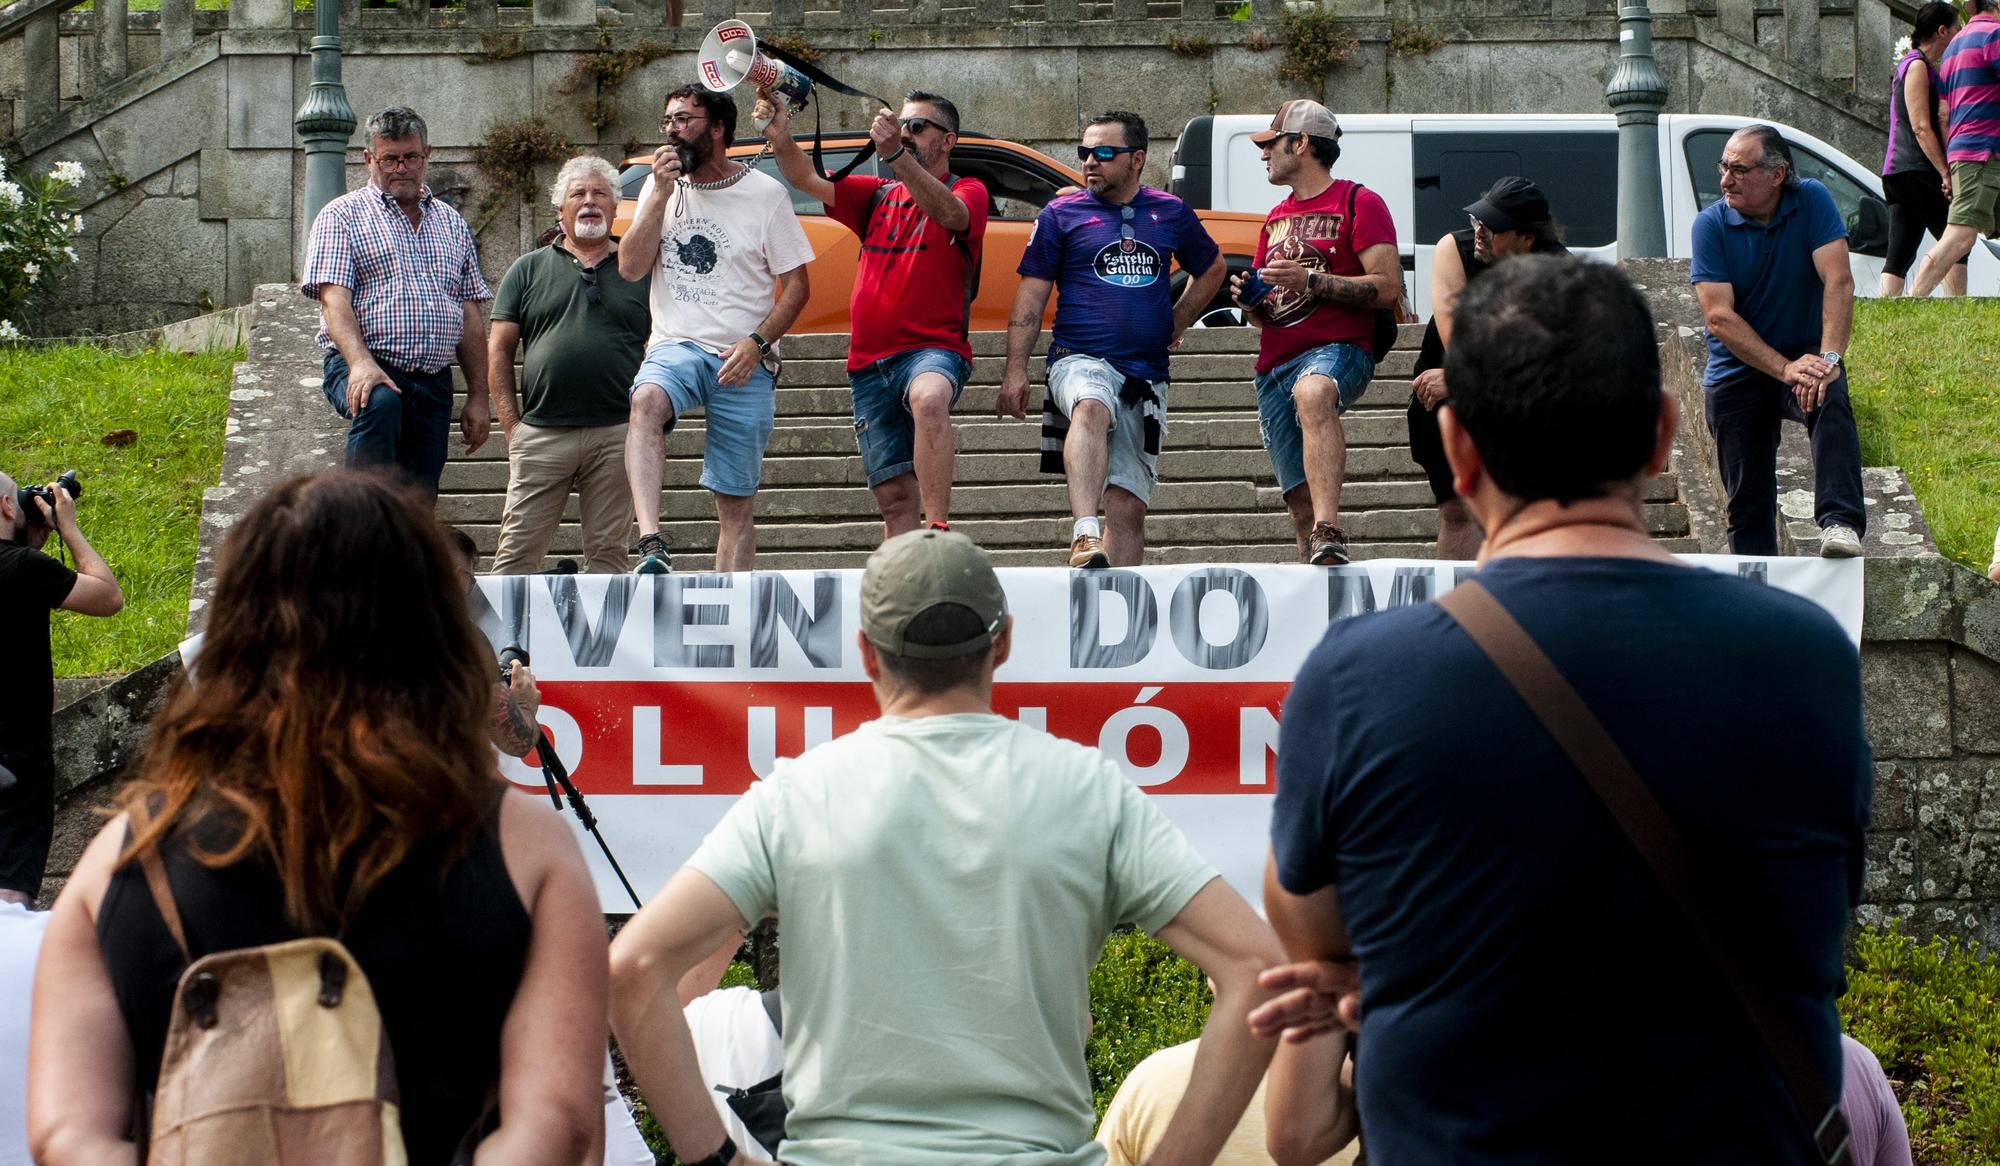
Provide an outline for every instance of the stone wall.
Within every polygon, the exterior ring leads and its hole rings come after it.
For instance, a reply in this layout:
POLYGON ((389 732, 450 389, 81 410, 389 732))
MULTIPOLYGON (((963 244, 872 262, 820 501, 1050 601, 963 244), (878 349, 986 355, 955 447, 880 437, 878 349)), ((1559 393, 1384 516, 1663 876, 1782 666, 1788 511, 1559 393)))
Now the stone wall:
MULTIPOLYGON (((82 259, 36 325, 42 334, 135 329, 248 300, 256 284, 293 278, 303 253, 303 156, 290 122, 309 86, 310 13, 242 0, 219 29, 208 12, 170 33, 155 14, 134 14, 120 49, 126 73, 106 72, 103 30, 70 13, 58 67, 44 81, 28 57, 29 38, 0 16, 0 127, 13 126, 11 165, 39 169, 72 157, 88 167, 82 259)), ((774 19, 823 54, 820 65, 860 88, 892 95, 921 84, 958 99, 968 125, 1062 153, 1090 113, 1131 106, 1151 121, 1157 142, 1147 177, 1165 183, 1170 140, 1194 114, 1267 112, 1300 88, 1278 76, 1284 53, 1272 21, 1147 15, 1176 5, 1068 4, 1079 20, 1038 19, 1061 5, 976 8, 883 10, 845 0, 838 10, 777 2, 780 13, 744 12, 762 30, 774 19)), ((501 9, 345 6, 346 92, 361 115, 399 102, 417 106, 431 122, 435 185, 468 212, 488 188, 471 149, 495 125, 541 114, 578 146, 615 158, 657 139, 658 95, 690 78, 701 29, 730 3, 711 3, 684 28, 664 27, 641 0, 501 9), (628 49, 648 40, 667 54, 635 70, 616 93, 559 91, 578 62, 601 48, 628 49), (584 112, 591 98, 612 106, 610 123, 596 130, 584 112)), ((1317 95, 1339 112, 1604 112, 1602 92, 1616 64, 1617 20, 1606 0, 1339 0, 1329 5, 1358 42, 1354 57, 1328 74, 1317 95), (1390 53, 1392 31, 1426 28, 1445 42, 1427 56, 1390 53)), ((1653 27, 1670 110, 1767 116, 1797 125, 1861 159, 1881 150, 1889 10, 1880 0, 1827 0, 1809 37, 1785 31, 1782 10, 1732 0, 1664 1, 1653 27)), ((546 207, 509 205, 482 228, 482 265, 494 281, 551 218, 546 207)), ((836 98, 827 104, 828 128, 859 128, 869 115, 862 102, 836 98)), ((350 158, 350 184, 362 182, 358 136, 350 158)))

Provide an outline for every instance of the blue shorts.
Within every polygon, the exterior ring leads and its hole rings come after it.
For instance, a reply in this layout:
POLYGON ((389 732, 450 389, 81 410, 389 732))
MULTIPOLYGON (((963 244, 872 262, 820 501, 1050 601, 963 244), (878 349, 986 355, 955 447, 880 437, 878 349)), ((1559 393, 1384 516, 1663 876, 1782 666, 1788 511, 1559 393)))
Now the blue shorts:
POLYGON ((775 376, 766 366, 756 366, 745 384, 723 388, 717 380, 723 359, 687 341, 657 345, 648 351, 633 381, 632 394, 649 383, 665 391, 673 413, 666 425, 667 432, 692 409, 705 409, 706 428, 700 485, 718 494, 745 498, 758 492, 761 480, 761 462, 775 423, 775 376))
POLYGON ((870 488, 914 471, 914 426, 908 403, 909 386, 920 374, 939 373, 952 383, 952 404, 956 403, 971 372, 971 363, 953 350, 926 348, 905 351, 849 372, 855 435, 870 488))
POLYGON ((1303 376, 1320 375, 1332 379, 1337 387, 1339 411, 1344 412, 1363 394, 1373 375, 1375 363, 1371 355, 1360 346, 1349 343, 1333 343, 1310 350, 1255 378, 1261 438, 1283 495, 1304 482, 1303 437, 1293 398, 1293 388, 1303 376))

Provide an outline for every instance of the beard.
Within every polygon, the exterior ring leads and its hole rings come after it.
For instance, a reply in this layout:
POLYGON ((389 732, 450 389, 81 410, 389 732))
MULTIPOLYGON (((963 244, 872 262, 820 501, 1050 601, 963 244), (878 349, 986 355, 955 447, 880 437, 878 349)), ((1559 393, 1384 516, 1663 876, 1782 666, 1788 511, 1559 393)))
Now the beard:
POLYGON ((602 216, 580 217, 575 222, 574 236, 579 239, 596 240, 606 237, 609 231, 609 220, 602 216))
POLYGON ((713 153, 712 144, 707 135, 693 139, 677 139, 674 144, 677 152, 681 157, 684 175, 707 165, 713 153))

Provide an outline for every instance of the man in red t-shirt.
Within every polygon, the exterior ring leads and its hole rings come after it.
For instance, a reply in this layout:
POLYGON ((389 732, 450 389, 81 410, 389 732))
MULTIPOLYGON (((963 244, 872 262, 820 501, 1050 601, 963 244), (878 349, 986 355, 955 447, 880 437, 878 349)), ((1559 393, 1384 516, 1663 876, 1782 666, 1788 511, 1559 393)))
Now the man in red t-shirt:
POLYGON ((897 115, 880 109, 869 131, 880 163, 894 179, 855 175, 834 182, 820 176, 789 132, 787 103, 760 96, 755 112, 788 183, 825 204, 828 215, 853 230, 862 240, 852 299, 849 371, 856 435, 868 481, 885 521, 885 538, 917 528, 921 517, 940 529, 947 523, 955 441, 949 412, 972 371, 967 316, 977 287, 989 199, 979 180, 950 175, 948 165, 960 122, 956 106, 939 95, 913 89, 897 115))
MULTIPOLYGON (((1371 346, 1375 308, 1392 308, 1402 295, 1400 262, 1393 222, 1382 198, 1356 182, 1332 179, 1330 168, 1339 155, 1337 119, 1323 104, 1297 99, 1281 105, 1268 130, 1252 136, 1266 164, 1268 181, 1292 190, 1268 215, 1255 253, 1256 274, 1271 290, 1246 311, 1246 319, 1261 330, 1256 385, 1261 434, 1295 528, 1301 561, 1333 566, 1349 561, 1345 535, 1337 523, 1339 495, 1344 477, 1346 444, 1339 415, 1363 393, 1375 369, 1371 346)), ((1244 275, 1232 281, 1240 305, 1246 293, 1244 275)))

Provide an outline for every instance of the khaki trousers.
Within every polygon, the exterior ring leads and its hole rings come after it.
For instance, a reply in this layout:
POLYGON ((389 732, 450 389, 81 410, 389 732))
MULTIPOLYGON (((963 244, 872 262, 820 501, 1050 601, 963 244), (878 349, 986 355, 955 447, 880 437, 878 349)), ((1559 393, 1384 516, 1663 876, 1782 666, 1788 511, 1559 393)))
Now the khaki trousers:
POLYGON ((599 427, 535 427, 524 421, 517 426, 508 447, 509 481, 496 553, 491 570, 498 575, 539 572, 557 531, 571 489, 579 498, 586 570, 593 573, 626 573, 633 517, 624 460, 627 424, 599 427))

